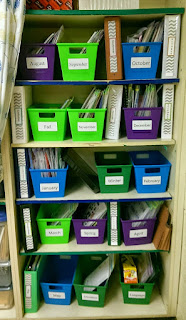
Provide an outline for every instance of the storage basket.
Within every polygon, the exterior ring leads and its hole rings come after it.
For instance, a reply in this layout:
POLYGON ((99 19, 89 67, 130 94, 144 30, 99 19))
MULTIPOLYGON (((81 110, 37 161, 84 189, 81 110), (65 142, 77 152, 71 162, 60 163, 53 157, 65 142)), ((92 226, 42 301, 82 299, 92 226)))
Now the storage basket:
POLYGON ((23 80, 53 80, 54 74, 54 69, 55 51, 56 45, 54 44, 44 44, 40 43, 40 44, 36 43, 38 44, 24 44, 22 45, 19 59, 19 72, 22 79, 23 80), (32 52, 36 49, 43 49, 44 52, 39 54, 34 53, 32 52))
POLYGON ((72 109, 68 108, 68 114, 70 123, 70 127, 72 135, 72 140, 75 141, 101 141, 102 139, 106 109, 91 109, 87 110, 83 109, 72 109), (81 118, 81 115, 85 113, 88 113, 94 117, 91 118, 81 118))
POLYGON ((34 140, 37 141, 63 141, 65 138, 67 123, 67 109, 60 109, 60 105, 35 105, 37 106, 32 105, 34 106, 28 108, 28 113, 32 131, 34 140))
POLYGON ((57 43, 58 48, 61 67, 63 80, 68 81, 77 81, 94 80, 95 74, 97 54, 98 47, 99 43, 57 43), (82 49, 85 51, 81 54, 82 49))
POLYGON ((156 218, 152 219, 136 220, 123 220, 121 219, 123 234, 124 241, 125 245, 129 246, 132 245, 138 245, 147 244, 152 242, 153 233, 156 220, 156 218))
POLYGON ((123 297, 124 303, 129 304, 149 304, 150 302, 151 297, 154 285, 154 283, 146 283, 130 284, 126 284, 122 282, 120 282, 122 290, 123 297))
POLYGON ((0 245, 0 262, 7 262, 9 259, 9 250, 8 233, 8 228, 7 223, 6 210, 4 205, 0 206, 0 240, 1 238, 0 245))
POLYGON ((47 262, 42 281, 40 282, 41 286, 45 302, 45 303, 49 304, 64 305, 69 305, 71 302, 72 289, 78 257, 76 256, 62 256, 56 255, 58 256, 48 256, 47 262))
POLYGON ((107 281, 103 284, 99 286, 93 286, 83 285, 83 283, 86 277, 98 267, 100 263, 104 260, 106 256, 102 255, 83 255, 85 256, 80 256, 79 259, 76 271, 74 282, 74 286, 77 300, 78 300, 78 304, 81 306, 92 307, 104 307, 105 298, 106 292, 108 285, 108 281, 107 281))
POLYGON ((42 245, 43 244, 57 244, 68 243, 69 241, 69 237, 71 221, 72 218, 51 218, 51 215, 52 211, 56 211, 60 204, 42 204, 39 210, 36 218, 40 235, 42 245))
POLYGON ((66 168, 62 169, 29 169, 29 170, 31 174, 32 181, 35 195, 36 198, 47 198, 64 197, 65 192, 66 178, 68 167, 68 165, 66 168), (56 176, 44 177, 44 173, 52 174, 56 174, 56 176))
POLYGON ((136 79, 152 79, 156 78, 156 76, 158 64, 160 53, 162 42, 144 42, 142 43, 122 43, 123 56, 124 64, 125 79, 127 80, 136 79), (135 52, 137 47, 144 47, 142 48, 147 47, 151 49, 146 52, 135 52))
POLYGON ((72 219, 75 234, 76 238, 77 244, 100 244, 104 242, 104 237, 106 226, 107 219, 72 219))
POLYGON ((8 309, 12 308, 13 304, 13 288, 11 284, 10 286, 6 287, 0 287, 0 309, 8 309))
POLYGON ((6 287, 10 286, 12 281, 11 272, 11 265, 10 261, 6 261, 8 262, 1 262, 0 265, 0 287, 6 287))
POLYGON ((130 180, 132 165, 129 155, 125 152, 97 152, 95 154, 96 166, 98 174, 99 182, 101 193, 117 193, 128 192, 130 180))
POLYGON ((126 129, 127 137, 129 139, 155 139, 157 138, 159 125, 162 111, 163 107, 156 107, 154 108, 124 108, 124 113, 126 129))
POLYGON ((130 152, 131 158, 134 168, 135 177, 136 189, 138 193, 156 193, 165 192, 167 187, 168 179, 170 171, 171 163, 158 151, 144 151, 139 152, 130 152))

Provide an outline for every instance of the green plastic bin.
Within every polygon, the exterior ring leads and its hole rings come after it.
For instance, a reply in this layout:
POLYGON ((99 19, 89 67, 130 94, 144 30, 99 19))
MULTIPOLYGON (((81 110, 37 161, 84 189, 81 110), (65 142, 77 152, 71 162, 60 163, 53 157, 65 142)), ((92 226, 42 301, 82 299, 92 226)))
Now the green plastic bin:
POLYGON ((59 244, 68 243, 69 241, 69 237, 71 221, 72 218, 65 218, 60 219, 50 218, 52 210, 56 211, 60 204, 42 204, 38 212, 36 219, 38 226, 39 231, 42 245, 43 244, 59 244))
POLYGON ((121 193, 128 192, 130 180, 132 165, 130 158, 127 152, 96 152, 95 154, 95 158, 98 175, 101 193, 121 193))
POLYGON ((34 105, 28 108, 28 113, 34 140, 37 141, 63 141, 65 137, 67 124, 67 109, 60 109, 61 105, 43 104, 45 105, 39 104, 41 105, 34 105))
POLYGON ((73 80, 77 81, 94 80, 95 75, 96 63, 98 47, 99 43, 57 43, 58 48, 61 67, 63 80, 69 81, 73 81, 73 80), (80 52, 84 49, 83 53, 80 52))
POLYGON ((106 292, 108 285, 108 281, 106 281, 104 285, 96 286, 87 286, 83 285, 83 283, 85 279, 91 272, 95 270, 100 263, 105 259, 106 259, 106 255, 88 255, 84 256, 80 256, 79 258, 74 281, 74 285, 76 297, 80 306, 93 307, 104 307, 105 297, 106 292))
POLYGON ((124 303, 129 304, 149 304, 150 302, 151 297, 153 288, 154 287, 154 283, 146 283, 130 284, 126 284, 120 281, 122 290, 124 303))
POLYGON ((73 141, 101 141, 102 139, 106 109, 91 109, 87 110, 78 108, 68 108, 68 113, 71 131, 73 141), (90 118, 81 118, 81 114, 89 113, 89 117, 91 115, 93 116, 90 118))

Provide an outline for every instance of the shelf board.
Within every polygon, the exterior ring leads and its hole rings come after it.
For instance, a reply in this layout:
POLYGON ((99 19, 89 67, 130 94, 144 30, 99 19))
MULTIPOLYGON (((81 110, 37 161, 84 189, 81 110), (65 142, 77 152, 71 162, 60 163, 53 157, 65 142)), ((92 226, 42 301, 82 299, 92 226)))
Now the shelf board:
POLYGON ((21 86, 34 85, 32 86, 39 85, 118 85, 137 84, 164 84, 175 83, 179 83, 180 79, 176 78, 172 79, 161 79, 133 80, 102 80, 82 81, 73 81, 53 80, 16 80, 15 85, 17 86, 21 86))
POLYGON ((168 140, 164 140, 160 138, 152 140, 139 140, 127 139, 127 137, 124 137, 117 140, 115 140, 103 139, 102 141, 88 142, 78 142, 74 141, 70 138, 63 141, 31 141, 27 143, 20 143, 18 144, 12 143, 11 147, 16 148, 30 148, 49 147, 47 148, 54 147, 73 147, 71 148, 80 147, 120 147, 124 146, 128 147, 151 146, 159 146, 174 145, 176 140, 172 139, 168 140))
POLYGON ((153 243, 148 244, 144 245, 129 246, 125 246, 123 242, 120 246, 109 246, 106 239, 103 244, 87 245, 77 244, 76 239, 74 235, 71 236, 69 243, 65 244, 40 244, 37 251, 33 252, 30 252, 26 253, 23 248, 21 249, 20 254, 21 255, 52 255, 56 254, 61 255, 77 255, 88 254, 95 253, 93 254, 115 253, 132 253, 153 252, 159 252, 162 250, 156 250, 153 243))
POLYGON ((65 196, 61 198, 37 198, 34 196, 30 198, 22 199, 20 198, 16 199, 16 204, 21 205, 19 204, 44 203, 52 203, 75 202, 84 203, 93 202, 109 202, 113 201, 122 202, 143 201, 160 200, 170 200, 173 198, 169 192, 157 193, 137 193, 136 189, 132 188, 126 193, 99 193, 95 193, 84 183, 79 179, 74 181, 74 183, 66 188, 65 196))
POLYGON ((4 309, 0 310, 0 319, 5 320, 11 320, 9 319, 14 320, 14 319, 16 320, 16 310, 14 305, 11 309, 4 309))
POLYGON ((117 15, 121 16, 140 15, 144 15, 165 14, 183 14, 185 10, 184 8, 153 8, 151 9, 139 9, 119 10, 28 10, 26 11, 26 15, 51 15, 72 16, 93 15, 104 15, 102 16, 108 15, 106 16, 112 15, 110 16, 117 15))
POLYGON ((109 281, 109 285, 106 294, 105 302, 105 306, 102 308, 89 307, 79 306, 75 297, 72 299, 72 303, 66 306, 62 305, 50 305, 43 302, 39 309, 37 313, 29 313, 25 314, 24 319, 36 319, 38 320, 59 319, 63 320, 66 319, 113 319, 146 318, 165 317, 167 314, 166 308, 161 297, 157 288, 155 287, 152 294, 151 299, 151 303, 147 305, 124 304, 123 299, 122 293, 121 286, 119 282, 119 276, 117 271, 114 271, 109 281))

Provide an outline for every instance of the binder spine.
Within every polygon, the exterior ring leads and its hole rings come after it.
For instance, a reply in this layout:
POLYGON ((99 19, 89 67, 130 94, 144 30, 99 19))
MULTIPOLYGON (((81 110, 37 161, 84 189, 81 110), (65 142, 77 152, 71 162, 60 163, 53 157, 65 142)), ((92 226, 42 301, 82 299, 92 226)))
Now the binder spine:
POLYGON ((168 85, 163 85, 163 110, 162 115, 161 134, 161 138, 164 139, 172 139, 173 120, 173 116, 174 100, 174 85, 172 84, 168 85))
POLYGON ((119 245, 121 244, 120 235, 120 221, 119 206, 120 204, 116 202, 110 202, 110 204, 107 204, 110 206, 109 211, 109 221, 108 225, 109 233, 108 240, 108 244, 112 246, 119 245))
POLYGON ((20 197, 23 198, 28 198, 29 196, 28 184, 27 177, 27 169, 26 158, 25 149, 17 149, 17 154, 18 164, 19 174, 20 192, 20 197))
POLYGON ((110 73, 117 73, 118 71, 118 61, 116 53, 116 21, 108 21, 108 30, 109 38, 110 56, 109 55, 110 63, 110 73))
POLYGON ((23 211, 23 216, 25 232, 25 238, 26 244, 25 242, 26 248, 26 250, 33 250, 34 248, 34 241, 32 231, 31 221, 30 210, 29 208, 24 208, 23 211))
POLYGON ((32 277, 31 273, 25 273, 25 311, 26 309, 30 310, 32 307, 32 293, 31 295, 32 287, 32 277))
POLYGON ((24 143, 25 141, 25 132, 23 125, 23 94, 14 90, 11 107, 12 111, 11 115, 12 123, 12 133, 13 143, 19 143, 17 142, 24 143))

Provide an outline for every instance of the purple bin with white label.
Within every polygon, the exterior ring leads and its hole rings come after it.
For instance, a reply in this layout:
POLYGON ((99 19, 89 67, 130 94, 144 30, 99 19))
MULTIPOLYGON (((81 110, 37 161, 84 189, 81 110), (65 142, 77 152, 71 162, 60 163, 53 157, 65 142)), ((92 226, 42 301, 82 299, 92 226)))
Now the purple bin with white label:
POLYGON ((160 120, 161 119, 162 107, 155 107, 153 108, 123 108, 124 112, 125 121, 127 137, 129 139, 155 139, 157 138, 160 120))
POLYGON ((153 233, 156 220, 156 218, 152 219, 136 220, 121 220, 122 225, 123 235, 124 242, 126 246, 147 244, 152 242, 153 233))
POLYGON ((77 244, 102 244, 104 241, 104 237, 106 226, 107 219, 106 218, 104 219, 93 219, 95 220, 89 219, 72 219, 75 234, 76 238, 77 244))
POLYGON ((54 67, 55 53, 56 45, 54 44, 46 44, 38 43, 36 44, 23 44, 21 48, 19 60, 19 73, 22 80, 53 80, 54 76, 54 67))

